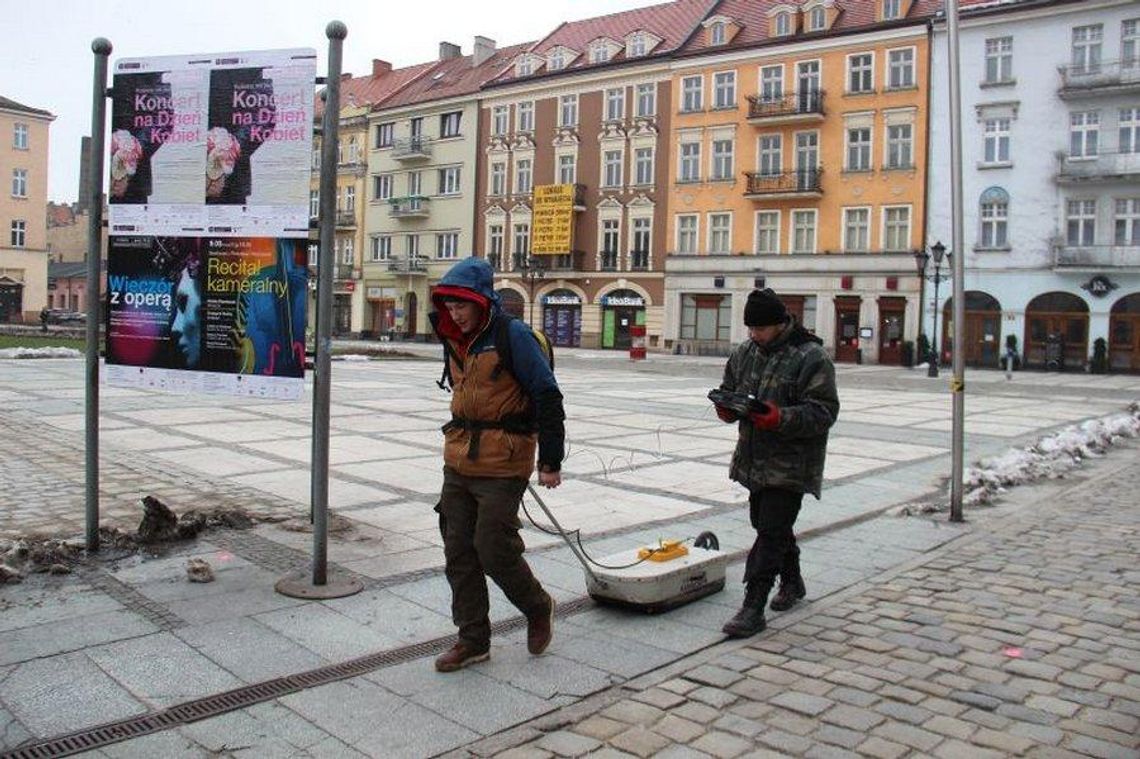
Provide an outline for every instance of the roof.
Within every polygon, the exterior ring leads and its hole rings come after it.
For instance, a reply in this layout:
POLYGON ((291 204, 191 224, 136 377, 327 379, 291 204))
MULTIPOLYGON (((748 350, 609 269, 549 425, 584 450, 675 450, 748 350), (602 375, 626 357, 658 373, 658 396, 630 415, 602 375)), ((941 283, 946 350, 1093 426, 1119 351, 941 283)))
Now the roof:
POLYGON ((48 111, 27 106, 0 95, 0 110, 16 111, 30 115, 45 117, 53 120, 56 117, 48 111))
POLYGON ((881 27, 887 24, 912 24, 926 21, 943 8, 943 0, 914 0, 905 18, 892 22, 878 21, 876 14, 880 3, 876 0, 835 0, 834 5, 840 12, 831 28, 823 32, 802 32, 789 36, 773 37, 769 36, 770 20, 769 12, 777 6, 800 5, 786 0, 722 0, 712 15, 728 17, 741 27, 738 33, 724 45, 708 45, 708 35, 696 33, 680 52, 684 55, 752 47, 769 43, 776 44, 834 35, 838 33, 853 32, 864 28, 881 27))
POLYGON ((85 278, 87 273, 87 264, 84 260, 80 262, 49 262, 48 267, 48 279, 85 278))
MULTIPOLYGON (((340 102, 342 107, 350 105, 363 106, 374 106, 397 92, 403 87, 432 68, 435 61, 396 69, 390 69, 377 75, 370 74, 358 77, 343 77, 340 86, 340 102)), ((317 120, 323 115, 324 100, 318 96, 315 100, 314 115, 317 120)))
MULTIPOLYGON (((680 47, 710 10, 716 5, 716 0, 673 0, 672 2, 564 23, 543 39, 531 47, 530 52, 542 56, 557 47, 568 48, 580 54, 561 70, 550 72, 540 69, 537 74, 555 75, 595 67, 601 68, 628 60, 654 59, 668 54, 680 47), (624 42, 627 36, 638 31, 644 31, 660 39, 659 43, 644 56, 627 60, 624 50, 624 42), (607 38, 623 44, 623 49, 604 63, 590 64, 588 52, 590 43, 600 38, 607 38)), ((535 76, 515 77, 514 67, 509 67, 490 83, 501 84, 532 80, 535 76)))
POLYGON ((47 223, 49 227, 69 226, 76 223, 75 212, 73 207, 69 204, 58 204, 49 201, 47 208, 47 223))
POLYGON ((376 107, 387 109, 453 97, 477 92, 483 83, 499 74, 505 66, 509 65, 518 54, 530 48, 535 43, 527 42, 499 49, 479 66, 473 66, 474 58, 471 54, 437 62, 431 70, 394 93, 376 107))

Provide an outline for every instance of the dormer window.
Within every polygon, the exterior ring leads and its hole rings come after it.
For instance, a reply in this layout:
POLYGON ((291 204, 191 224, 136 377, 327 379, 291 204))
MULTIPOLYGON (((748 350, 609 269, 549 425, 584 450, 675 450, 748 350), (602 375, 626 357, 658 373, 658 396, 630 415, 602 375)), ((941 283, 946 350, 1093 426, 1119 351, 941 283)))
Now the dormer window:
POLYGON ((710 45, 723 45, 726 41, 726 27, 725 23, 721 21, 716 21, 709 28, 709 37, 710 45))
POLYGON ((883 8, 882 15, 884 20, 889 20, 901 18, 902 12, 902 0, 882 0, 883 4, 883 8))
POLYGON ((775 16, 775 34, 778 36, 787 36, 791 34, 791 12, 782 11, 775 16))
POLYGON ((590 49, 590 62, 595 64, 606 62, 610 59, 610 52, 608 46, 605 42, 595 42, 590 49))
POLYGON ((811 9, 808 18, 808 27, 810 31, 819 31, 825 29, 826 25, 826 10, 822 5, 818 5, 811 9))
POLYGON ((532 61, 527 55, 518 59, 516 63, 516 76, 530 76, 533 72, 533 65, 532 61))
POLYGON ((553 71, 562 70, 565 66, 565 56, 562 50, 558 49, 550 54, 547 60, 547 66, 548 70, 553 71))
POLYGON ((644 33, 638 32, 630 36, 627 52, 627 56, 632 57, 637 57, 644 56, 647 51, 646 37, 644 33))

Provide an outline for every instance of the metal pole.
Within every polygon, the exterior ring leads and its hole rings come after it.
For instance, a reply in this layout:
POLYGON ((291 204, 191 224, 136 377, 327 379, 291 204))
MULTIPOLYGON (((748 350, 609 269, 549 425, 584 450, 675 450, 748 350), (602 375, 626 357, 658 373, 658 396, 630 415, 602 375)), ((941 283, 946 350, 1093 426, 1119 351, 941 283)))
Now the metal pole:
POLYGON ((92 113, 90 150, 88 156, 88 224, 86 282, 86 390, 85 417, 85 541, 88 552, 97 551, 99 546, 99 440, 98 431, 99 409, 99 347, 101 299, 101 264, 103 204, 103 154, 104 148, 108 61, 113 46, 109 40, 101 37, 92 40, 91 49, 94 54, 94 71, 92 87, 92 113))
POLYGON ((312 583, 319 586, 327 584, 328 486, 331 366, 330 351, 333 290, 332 284, 335 230, 337 151, 339 116, 339 94, 343 41, 347 35, 346 25, 334 20, 325 27, 329 45, 326 95, 322 125, 321 168, 319 187, 319 234, 316 354, 314 368, 313 430, 311 465, 311 496, 313 523, 312 583))
POLYGON ((965 293, 964 284, 965 252, 963 222, 962 155, 960 72, 959 54, 958 0, 945 0, 948 27, 948 52, 950 97, 951 173, 952 207, 952 245, 953 257, 951 261, 953 289, 953 377, 951 382, 952 402, 952 458, 950 522, 961 522, 963 501, 965 374, 963 329, 965 314, 965 293))
POLYGON ((933 311, 933 329, 931 339, 931 344, 928 368, 928 377, 938 377, 939 373, 938 325, 939 297, 939 287, 941 279, 940 274, 940 263, 936 261, 933 279, 935 291, 934 296, 935 297, 933 311))

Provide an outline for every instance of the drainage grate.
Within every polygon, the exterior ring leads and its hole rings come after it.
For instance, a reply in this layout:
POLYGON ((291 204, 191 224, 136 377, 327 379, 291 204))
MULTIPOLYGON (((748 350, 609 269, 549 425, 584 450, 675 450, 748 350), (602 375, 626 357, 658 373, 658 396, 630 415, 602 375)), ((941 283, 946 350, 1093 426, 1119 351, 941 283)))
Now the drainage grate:
MULTIPOLYGON (((0 759, 50 759, 72 755, 213 717, 297 692, 443 652, 454 643, 454 636, 446 636, 395 649, 370 654, 347 661, 250 685, 176 705, 163 710, 136 716, 25 745, 0 755, 0 759)), ((556 606, 556 617, 564 618, 593 607, 593 602, 587 597, 580 597, 556 606)), ((491 625, 493 633, 503 634, 525 628, 525 617, 517 616, 491 625)))

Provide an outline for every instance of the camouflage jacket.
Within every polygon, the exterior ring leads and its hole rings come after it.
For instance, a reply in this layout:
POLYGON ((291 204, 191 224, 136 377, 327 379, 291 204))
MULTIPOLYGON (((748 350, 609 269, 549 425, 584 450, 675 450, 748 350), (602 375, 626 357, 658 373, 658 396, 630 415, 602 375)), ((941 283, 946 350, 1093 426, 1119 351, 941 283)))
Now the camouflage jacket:
POLYGON ((762 348, 751 340, 740 343, 730 356, 725 369, 722 389, 753 394, 758 400, 773 402, 781 408, 778 428, 764 431, 756 430, 747 417, 739 422, 739 437, 730 468, 730 477, 751 490, 767 487, 781 488, 820 496, 829 429, 837 419, 839 408, 834 367, 819 340, 793 321, 768 345, 762 348))

